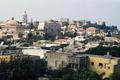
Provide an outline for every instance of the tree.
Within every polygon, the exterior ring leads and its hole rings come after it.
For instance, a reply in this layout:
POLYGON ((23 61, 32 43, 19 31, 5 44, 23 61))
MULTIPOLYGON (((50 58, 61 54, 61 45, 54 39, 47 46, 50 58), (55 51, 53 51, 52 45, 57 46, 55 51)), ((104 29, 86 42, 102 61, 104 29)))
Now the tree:
POLYGON ((109 31, 107 37, 111 37, 112 35, 111 31, 109 31))
POLYGON ((106 47, 98 46, 98 47, 90 49, 85 52, 85 54, 89 54, 100 55, 106 55, 108 51, 112 56, 116 57, 120 57, 120 47, 106 47))
POLYGON ((61 26, 67 26, 67 28, 69 24, 70 23, 66 22, 61 23, 64 24, 61 26))
POLYGON ((55 70, 51 71, 50 75, 49 73, 50 77, 50 80, 100 80, 100 76, 96 73, 88 69, 82 69, 75 71, 71 69, 64 69, 60 70, 55 70))
POLYGON ((28 79, 32 80, 36 80, 36 75, 33 73, 35 73, 32 68, 32 60, 29 58, 25 58, 21 59, 17 59, 13 61, 12 60, 9 64, 9 66, 8 70, 10 74, 9 73, 10 77, 9 75, 10 80, 30 80, 28 79))
POLYGON ((45 33, 45 40, 49 40, 54 41, 56 37, 56 35, 51 35, 47 33, 45 33))
POLYGON ((74 33, 73 32, 69 32, 65 34, 67 35, 66 36, 73 38, 74 37, 74 33))
POLYGON ((39 76, 44 76, 45 73, 46 75, 47 66, 47 62, 43 59, 38 59, 40 60, 35 60, 33 63, 33 69, 36 75, 36 76, 41 77, 39 76))
POLYGON ((32 39, 33 34, 32 33, 28 33, 28 39, 32 39))
POLYGON ((37 80, 38 77, 42 75, 43 76, 44 75, 46 70, 45 71, 46 67, 46 62, 43 60, 37 61, 38 63, 37 64, 33 62, 31 58, 27 57, 29 58, 16 59, 7 63, 6 62, 2 62, 0 65, 0 80, 37 80), (38 67, 35 67, 36 66, 38 67))

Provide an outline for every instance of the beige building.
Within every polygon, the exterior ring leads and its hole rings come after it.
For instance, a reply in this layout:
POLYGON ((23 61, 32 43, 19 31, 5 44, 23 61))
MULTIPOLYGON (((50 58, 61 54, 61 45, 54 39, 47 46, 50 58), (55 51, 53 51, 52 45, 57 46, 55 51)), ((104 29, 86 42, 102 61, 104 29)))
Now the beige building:
POLYGON ((18 38, 20 33, 22 34, 24 32, 25 28, 25 26, 21 25, 23 24, 17 21, 13 19, 15 18, 12 18, 12 19, 5 21, 4 21, 1 23, 0 24, 1 32, 7 35, 10 35, 14 38, 18 38))
POLYGON ((89 67, 88 63, 89 65, 89 61, 88 56, 83 54, 84 55, 80 54, 76 54, 78 55, 74 55, 69 57, 69 67, 73 69, 79 69, 88 68, 89 67))
POLYGON ((81 36, 85 34, 86 30, 83 28, 78 28, 77 33, 80 37, 81 36))
POLYGON ((77 30, 77 26, 73 24, 70 24, 68 27, 68 32, 75 32, 77 30))
POLYGON ((60 45, 65 44, 66 44, 66 45, 70 43, 66 40, 68 39, 58 39, 54 41, 54 43, 58 44, 62 44, 60 45))
POLYGON ((94 42, 88 42, 85 46, 87 49, 94 48, 100 45, 98 44, 100 43, 94 42))
POLYGON ((86 32, 90 35, 95 35, 97 31, 98 30, 94 27, 90 27, 86 29, 86 32))
POLYGON ((68 55, 69 56, 71 56, 71 52, 69 55, 69 53, 61 52, 49 52, 45 54, 45 57, 48 64, 48 68, 53 69, 60 69, 67 66, 67 65, 69 61, 68 55))

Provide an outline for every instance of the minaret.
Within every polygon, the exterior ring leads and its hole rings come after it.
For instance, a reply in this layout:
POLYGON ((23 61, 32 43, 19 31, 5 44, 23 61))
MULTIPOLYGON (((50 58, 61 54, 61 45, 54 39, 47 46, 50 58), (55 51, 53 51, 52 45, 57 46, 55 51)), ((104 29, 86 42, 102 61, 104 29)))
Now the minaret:
POLYGON ((23 23, 27 24, 28 23, 27 12, 25 10, 23 17, 23 23))
POLYGON ((33 23, 33 19, 31 17, 31 23, 33 23))
POLYGON ((31 29, 34 28, 33 21, 32 17, 31 20, 30 27, 31 29))

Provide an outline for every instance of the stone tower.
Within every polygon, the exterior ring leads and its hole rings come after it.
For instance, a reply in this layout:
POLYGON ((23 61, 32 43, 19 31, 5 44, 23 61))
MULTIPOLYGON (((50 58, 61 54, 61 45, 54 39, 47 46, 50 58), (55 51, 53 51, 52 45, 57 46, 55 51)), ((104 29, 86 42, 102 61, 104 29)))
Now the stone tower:
POLYGON ((27 12, 25 10, 23 17, 23 23, 27 24, 28 22, 27 12))

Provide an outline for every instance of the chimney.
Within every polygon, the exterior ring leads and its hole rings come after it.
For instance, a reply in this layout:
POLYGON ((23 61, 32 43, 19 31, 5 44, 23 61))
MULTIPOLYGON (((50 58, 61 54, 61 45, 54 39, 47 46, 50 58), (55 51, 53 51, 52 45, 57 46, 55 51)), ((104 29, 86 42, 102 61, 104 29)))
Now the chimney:
POLYGON ((110 54, 110 52, 107 52, 107 55, 104 55, 105 58, 107 58, 111 59, 112 57, 110 54))
POLYGON ((110 52, 107 52, 107 56, 111 55, 110 54, 110 52))

